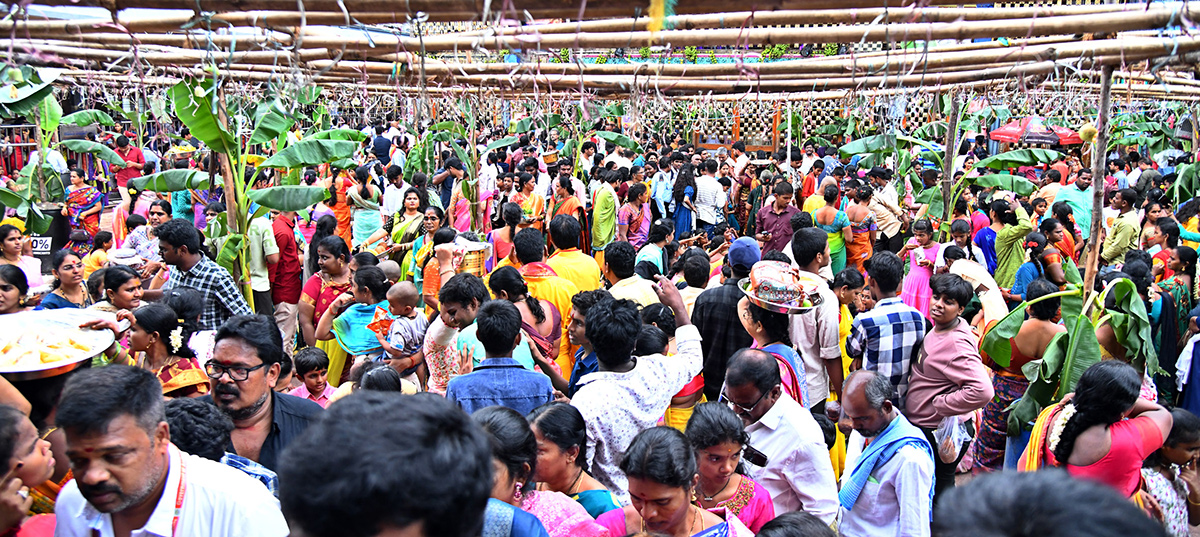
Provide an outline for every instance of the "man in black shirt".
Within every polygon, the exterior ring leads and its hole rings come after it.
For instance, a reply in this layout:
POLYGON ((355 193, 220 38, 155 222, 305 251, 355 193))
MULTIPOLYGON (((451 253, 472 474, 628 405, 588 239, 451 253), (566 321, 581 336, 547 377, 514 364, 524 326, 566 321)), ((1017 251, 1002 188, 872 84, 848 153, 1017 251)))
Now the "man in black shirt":
POLYGON ((202 399, 211 402, 232 419, 235 425, 228 451, 255 461, 271 470, 277 470, 278 458, 287 445, 303 431, 322 409, 318 404, 297 397, 275 392, 273 387, 279 375, 281 361, 290 359, 283 354, 280 331, 272 319, 263 315, 241 315, 232 318, 221 327, 216 336, 212 359, 206 365, 206 372, 210 379, 211 393, 202 399))

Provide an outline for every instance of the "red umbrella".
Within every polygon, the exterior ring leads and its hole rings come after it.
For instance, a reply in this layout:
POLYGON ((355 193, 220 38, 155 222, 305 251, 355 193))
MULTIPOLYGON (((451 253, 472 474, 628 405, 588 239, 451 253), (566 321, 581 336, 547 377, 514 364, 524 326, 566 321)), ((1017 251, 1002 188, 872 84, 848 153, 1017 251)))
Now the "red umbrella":
POLYGON ((1067 145, 1082 144, 1084 142, 1077 132, 1066 127, 1054 125, 1050 125, 1049 127, 1053 132, 1059 136, 1059 145, 1067 145))
POLYGON ((1083 142, 1076 132, 1064 127, 1045 125, 1042 118, 1035 116, 1032 116, 1013 121, 991 132, 989 136, 992 140, 1011 143, 1056 144, 1078 144, 1083 142))

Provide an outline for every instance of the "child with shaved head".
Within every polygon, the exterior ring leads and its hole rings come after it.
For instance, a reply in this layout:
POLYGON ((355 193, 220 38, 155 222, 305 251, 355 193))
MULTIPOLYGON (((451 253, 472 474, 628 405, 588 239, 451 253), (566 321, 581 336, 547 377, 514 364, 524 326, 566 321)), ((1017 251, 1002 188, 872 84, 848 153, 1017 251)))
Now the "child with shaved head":
POLYGON ((416 309, 420 292, 413 283, 405 281, 394 284, 386 294, 390 313, 394 319, 387 333, 387 337, 377 333, 380 343, 384 350, 383 359, 405 379, 414 383, 425 384, 418 381, 417 374, 418 367, 424 362, 422 345, 428 324, 427 319, 416 309))

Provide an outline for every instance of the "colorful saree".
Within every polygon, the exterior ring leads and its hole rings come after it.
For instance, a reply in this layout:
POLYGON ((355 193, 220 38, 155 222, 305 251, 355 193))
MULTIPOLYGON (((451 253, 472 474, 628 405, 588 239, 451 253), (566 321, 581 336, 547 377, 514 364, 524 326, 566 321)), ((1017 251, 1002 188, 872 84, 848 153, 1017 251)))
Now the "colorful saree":
POLYGON ((356 303, 347 308, 333 321, 333 330, 336 340, 349 355, 374 354, 382 349, 374 331, 368 327, 372 323, 388 317, 387 309, 389 304, 385 301, 378 304, 366 304, 356 303))
MULTIPOLYGON (((349 282, 342 284, 336 284, 328 280, 324 273, 318 273, 309 278, 302 291, 301 300, 314 306, 314 312, 312 320, 314 325, 319 322, 320 318, 336 298, 343 293, 350 291, 352 286, 349 282)), ((346 363, 347 353, 338 343, 336 339, 316 341, 316 347, 326 352, 329 359, 328 379, 329 385, 338 386, 346 363)))
POLYGON ((158 371, 156 375, 161 382, 164 396, 174 398, 208 394, 210 389, 209 378, 199 363, 195 358, 182 358, 176 362, 158 371))
POLYGON ((1006 371, 993 371, 994 398, 983 407, 979 433, 974 444, 972 456, 974 468, 992 471, 998 471, 1003 468, 1008 432, 1008 407, 1023 396, 1029 385, 1029 381, 1024 376, 1018 376, 1006 371))
POLYGON ((520 228, 533 227, 541 231, 543 228, 543 223, 546 206, 546 201, 540 194, 532 193, 519 192, 513 196, 512 201, 520 205, 525 217, 532 222, 528 224, 521 224, 520 228))
POLYGON ((99 227, 101 210, 85 216, 82 214, 93 209, 98 205, 102 206, 105 196, 94 187, 85 185, 68 193, 66 198, 65 207, 68 212, 69 221, 72 231, 84 231, 89 237, 86 242, 69 241, 65 247, 81 257, 87 255, 91 248, 91 239, 100 231, 99 227))

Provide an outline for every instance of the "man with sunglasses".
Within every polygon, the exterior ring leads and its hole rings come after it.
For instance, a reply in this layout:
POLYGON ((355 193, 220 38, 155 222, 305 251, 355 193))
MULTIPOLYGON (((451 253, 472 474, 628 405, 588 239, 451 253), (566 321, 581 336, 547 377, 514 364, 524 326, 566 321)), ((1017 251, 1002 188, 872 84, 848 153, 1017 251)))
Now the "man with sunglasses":
POLYGON ((810 412, 789 396, 782 388, 779 366, 773 355, 757 349, 743 348, 735 353, 729 360, 720 397, 743 421, 752 446, 768 458, 764 464, 757 464, 748 458, 746 466, 751 477, 769 492, 776 512, 783 513, 803 510, 818 517, 827 524, 834 523, 838 510, 838 492, 834 473, 822 430, 810 412))
POLYGON ((273 471, 277 471, 277 461, 286 446, 304 431, 322 408, 311 401, 276 392, 272 389, 279 375, 280 363, 287 358, 283 353, 280 331, 269 317, 262 315, 241 315, 232 318, 221 327, 216 336, 212 359, 205 364, 212 391, 201 399, 213 403, 235 423, 227 451, 255 461, 273 471))

